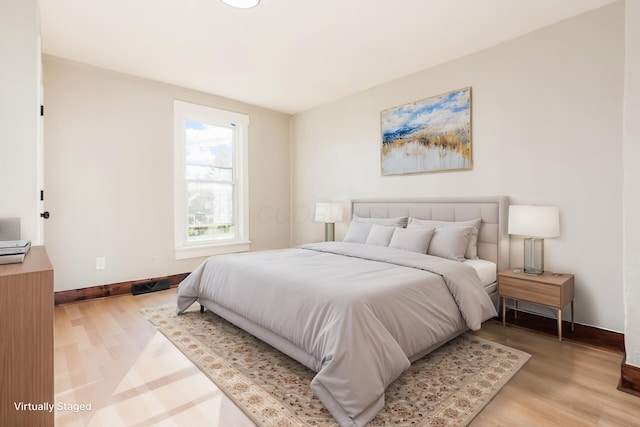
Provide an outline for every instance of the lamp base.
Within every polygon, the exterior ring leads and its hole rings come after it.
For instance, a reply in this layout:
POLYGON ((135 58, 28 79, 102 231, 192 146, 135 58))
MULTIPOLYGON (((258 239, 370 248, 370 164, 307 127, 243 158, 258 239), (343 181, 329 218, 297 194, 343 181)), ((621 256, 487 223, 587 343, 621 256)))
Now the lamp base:
POLYGON ((544 273, 544 239, 530 237, 524 239, 524 273, 531 275, 540 275, 544 273))
POLYGON ((335 239, 335 234, 334 229, 335 231, 334 223, 325 223, 325 241, 334 241, 335 239))

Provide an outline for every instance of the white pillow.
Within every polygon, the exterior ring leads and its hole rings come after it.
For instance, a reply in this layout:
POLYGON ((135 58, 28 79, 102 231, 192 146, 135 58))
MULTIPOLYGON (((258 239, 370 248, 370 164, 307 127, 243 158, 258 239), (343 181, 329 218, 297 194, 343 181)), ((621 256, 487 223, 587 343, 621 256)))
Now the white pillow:
POLYGON ((480 218, 472 220, 451 222, 447 221, 425 220, 417 219, 412 217, 409 218, 407 228, 424 227, 436 227, 434 228, 450 227, 473 226, 474 230, 469 240, 465 254, 465 258, 470 259, 478 259, 478 254, 477 243, 479 230, 481 222, 480 218))
POLYGON ((353 221, 372 223, 383 225, 399 227, 407 227, 408 217, 383 218, 375 218, 361 217, 354 213, 353 216, 353 221))
POLYGON ((436 228, 435 232, 429 245, 427 254, 463 262, 465 259, 465 254, 469 240, 473 232, 474 227, 470 226, 464 227, 446 227, 436 228))
POLYGON ((368 237, 371 228, 373 224, 369 223, 362 222, 352 221, 349 226, 345 236, 343 240, 344 242, 365 243, 368 237))
POLYGON ((396 227, 376 224, 372 224, 369 234, 365 243, 368 245, 384 246, 388 246, 393 234, 396 227))
POLYGON ((396 228, 389 244, 389 247, 411 251, 426 254, 431 240, 435 232, 435 228, 428 228, 422 227, 420 228, 414 228, 410 229, 400 228, 396 228))

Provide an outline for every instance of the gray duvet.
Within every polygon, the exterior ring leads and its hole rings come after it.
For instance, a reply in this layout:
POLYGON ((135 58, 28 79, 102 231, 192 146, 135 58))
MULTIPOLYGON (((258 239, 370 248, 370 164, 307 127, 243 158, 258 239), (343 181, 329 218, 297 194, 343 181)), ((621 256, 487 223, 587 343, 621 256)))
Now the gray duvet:
POLYGON ((178 290, 178 313, 182 313, 199 298, 203 298, 281 337, 309 356, 304 363, 317 373, 311 383, 312 389, 341 426, 363 426, 377 414, 384 404, 384 391, 414 360, 466 328, 477 330, 483 321, 496 315, 495 308, 482 286, 475 270, 459 262, 392 248, 340 242, 329 242, 306 245, 289 249, 210 257, 181 283, 178 290))

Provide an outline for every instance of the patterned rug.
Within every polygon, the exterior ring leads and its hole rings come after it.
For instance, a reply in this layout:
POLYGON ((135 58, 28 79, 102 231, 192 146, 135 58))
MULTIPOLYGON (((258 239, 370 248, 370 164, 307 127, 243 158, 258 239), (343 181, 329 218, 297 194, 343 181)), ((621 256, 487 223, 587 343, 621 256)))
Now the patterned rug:
MULTIPOLYGON (((310 382, 316 373, 209 311, 201 314, 194 307, 182 316, 175 315, 175 303, 159 307, 145 308, 140 311, 166 336, 259 426, 337 426, 336 422, 310 389, 310 382)), ((530 358, 530 354, 468 334, 464 334, 417 361, 388 387, 385 396, 386 403, 382 411, 370 422, 369 426, 466 426, 530 358)))

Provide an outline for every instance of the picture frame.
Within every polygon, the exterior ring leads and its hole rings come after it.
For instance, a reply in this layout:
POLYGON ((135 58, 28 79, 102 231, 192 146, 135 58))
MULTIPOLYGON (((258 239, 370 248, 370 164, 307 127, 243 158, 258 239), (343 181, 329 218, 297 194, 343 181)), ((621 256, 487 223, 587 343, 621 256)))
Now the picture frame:
POLYGON ((381 175, 391 175, 469 170, 473 167, 472 156, 471 110, 471 86, 381 111, 381 175))

